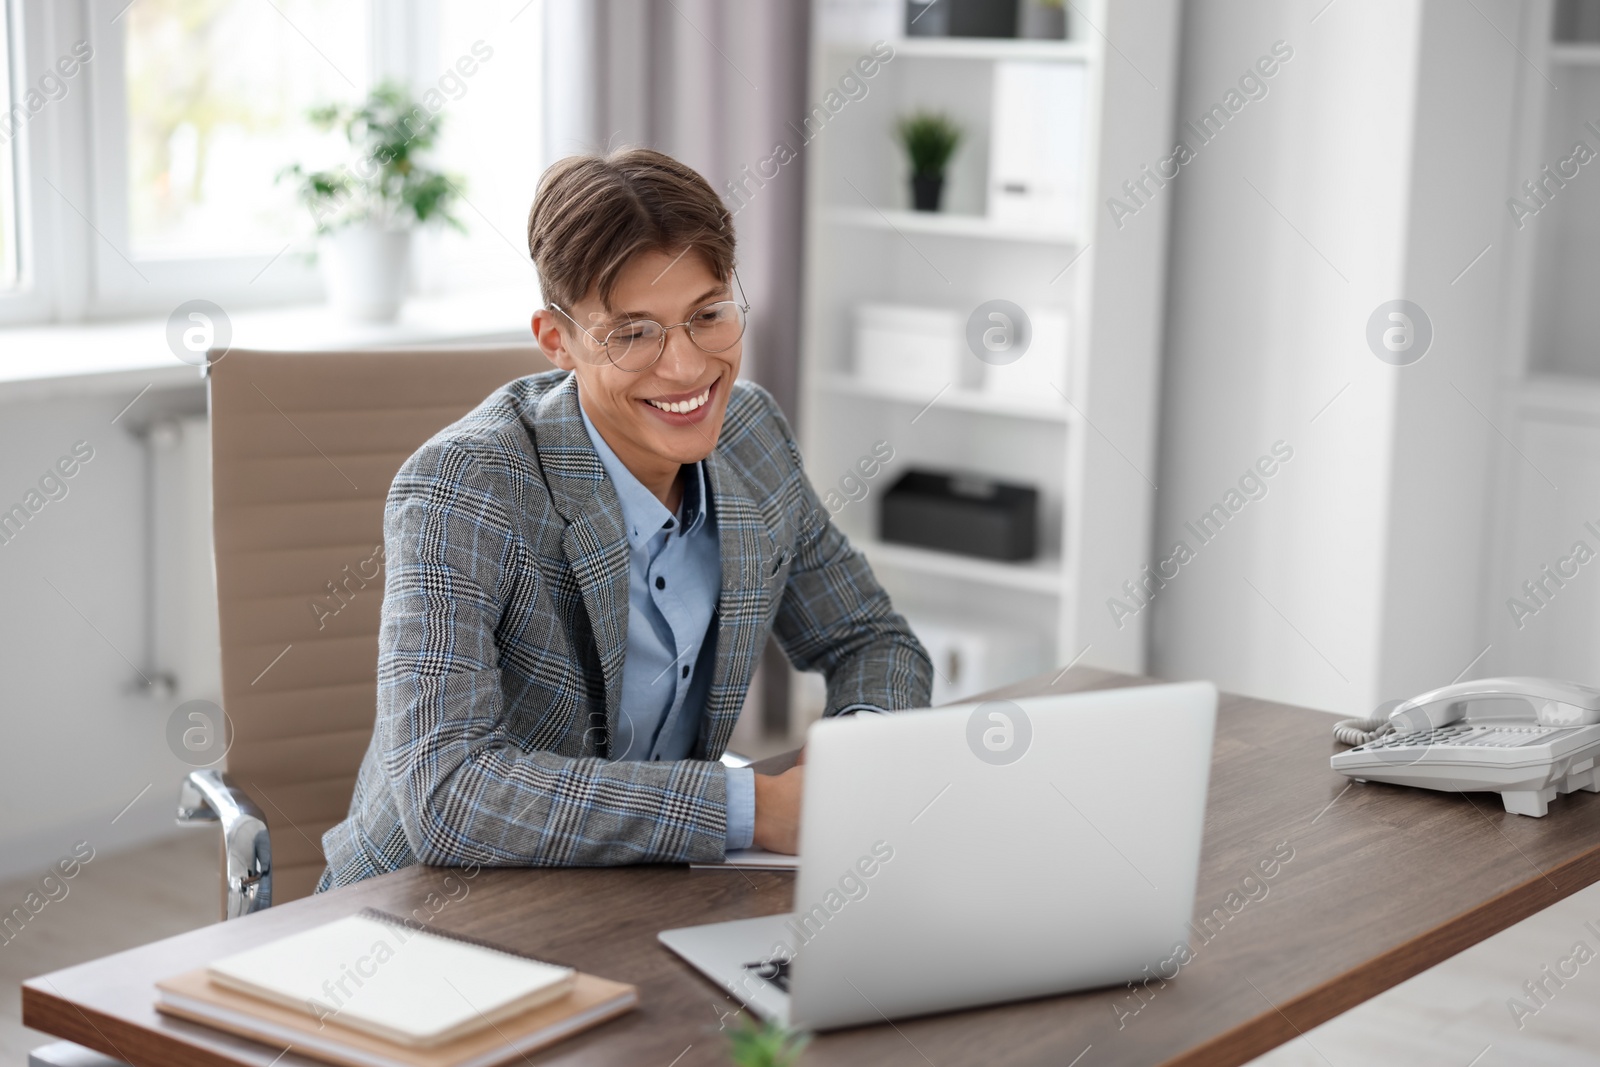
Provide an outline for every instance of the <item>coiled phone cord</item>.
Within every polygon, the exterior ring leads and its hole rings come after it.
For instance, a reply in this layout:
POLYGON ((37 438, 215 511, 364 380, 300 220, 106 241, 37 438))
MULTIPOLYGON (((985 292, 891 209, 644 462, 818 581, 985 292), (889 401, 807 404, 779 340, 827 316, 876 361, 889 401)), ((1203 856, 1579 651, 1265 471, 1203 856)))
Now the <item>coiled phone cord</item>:
POLYGON ((1369 718, 1352 718, 1337 722, 1333 728, 1335 739, 1342 743, 1354 746, 1364 744, 1393 732, 1394 726, 1387 716, 1377 716, 1369 718))

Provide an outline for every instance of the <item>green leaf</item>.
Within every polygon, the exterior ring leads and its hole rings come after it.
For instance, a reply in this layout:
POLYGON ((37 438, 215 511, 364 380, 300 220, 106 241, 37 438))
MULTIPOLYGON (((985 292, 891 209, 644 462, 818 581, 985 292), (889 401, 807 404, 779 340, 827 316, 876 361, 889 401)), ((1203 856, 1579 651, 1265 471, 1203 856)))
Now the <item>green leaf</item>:
POLYGON ((276 180, 295 180, 299 196, 315 217, 319 233, 356 221, 377 220, 405 225, 439 221, 465 233, 465 226, 454 213, 462 182, 426 165, 422 157, 435 146, 443 118, 418 102, 403 85, 387 81, 373 88, 361 103, 334 102, 317 105, 307 112, 308 119, 320 130, 341 129, 351 152, 348 161, 336 170, 307 173, 298 162, 281 169, 276 180))
POLYGON ((772 1022, 759 1023, 748 1015, 743 1015, 739 1027, 728 1032, 731 1062, 739 1067, 791 1067, 798 1062, 799 1055, 810 1039, 810 1035, 788 1029, 772 1022))
POLYGON ((919 111, 901 117, 897 122, 896 131, 916 175, 942 176, 948 163, 964 136, 963 128, 947 115, 937 112, 919 111))

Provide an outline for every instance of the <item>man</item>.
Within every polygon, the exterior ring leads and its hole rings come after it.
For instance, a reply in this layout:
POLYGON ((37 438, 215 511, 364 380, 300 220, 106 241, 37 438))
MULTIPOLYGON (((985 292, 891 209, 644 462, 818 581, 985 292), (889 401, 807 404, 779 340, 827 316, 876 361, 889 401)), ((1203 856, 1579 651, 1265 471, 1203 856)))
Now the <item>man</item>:
POLYGON ((930 661, 861 558, 835 528, 804 475, 791 428, 769 394, 738 378, 747 308, 735 275, 732 217, 700 175, 666 155, 639 149, 563 160, 546 172, 529 216, 528 241, 547 306, 533 313, 532 333, 557 370, 512 381, 432 439, 402 466, 390 490, 385 520, 386 585, 379 642, 378 715, 347 818, 324 836, 323 890, 409 865, 590 865, 721 860, 726 850, 751 846, 795 853, 804 765, 772 777, 719 763, 769 633, 798 668, 826 674, 828 716, 926 706, 930 691, 930 661))

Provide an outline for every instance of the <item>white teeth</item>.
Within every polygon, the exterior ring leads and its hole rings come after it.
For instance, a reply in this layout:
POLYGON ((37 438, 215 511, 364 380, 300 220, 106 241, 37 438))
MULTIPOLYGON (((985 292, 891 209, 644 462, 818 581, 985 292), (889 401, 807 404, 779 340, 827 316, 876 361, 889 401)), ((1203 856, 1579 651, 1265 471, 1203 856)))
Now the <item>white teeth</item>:
POLYGON ((646 401, 659 409, 673 413, 685 414, 694 411, 708 402, 711 390, 709 386, 705 391, 690 400, 670 403, 664 403, 653 400, 646 401))

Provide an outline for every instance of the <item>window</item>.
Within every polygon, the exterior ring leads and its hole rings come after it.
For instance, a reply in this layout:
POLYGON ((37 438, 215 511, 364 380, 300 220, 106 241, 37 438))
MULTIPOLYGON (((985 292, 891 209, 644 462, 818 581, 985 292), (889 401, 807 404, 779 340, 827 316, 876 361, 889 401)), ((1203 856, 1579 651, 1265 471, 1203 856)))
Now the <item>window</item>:
POLYGON ((22 119, 15 109, 11 56, 12 46, 8 2, 0 0, 0 290, 16 288, 19 275, 19 244, 17 232, 18 215, 16 197, 17 156, 14 143, 16 134, 21 128, 22 119))
POLYGON ((286 235, 305 230, 289 186, 274 183, 276 173, 292 160, 318 166, 338 157, 337 135, 315 132, 304 116, 315 103, 358 98, 369 82, 367 7, 344 0, 137 0, 123 16, 128 236, 132 258, 277 253, 286 235))
POLYGON ((480 2, 447 4, 440 10, 434 63, 416 83, 416 92, 426 101, 428 91, 438 91, 444 102, 436 117, 442 123, 437 160, 444 168, 461 176, 464 200, 457 213, 469 229, 465 235, 446 230, 428 236, 419 256, 423 284, 429 291, 533 283, 535 276, 526 248, 526 220, 540 171, 542 155, 541 10, 526 0, 480 2))
POLYGON ((321 300, 313 218, 278 173, 293 162, 316 171, 346 162, 344 134, 317 130, 306 114, 316 104, 359 100, 383 80, 408 84, 442 123, 443 135, 429 162, 461 178, 463 234, 423 229, 415 246, 413 281, 423 293, 531 283, 523 233, 540 161, 541 0, 86 0, 0 0, 0 99, 21 122, 0 121, 0 322, 163 315, 185 300, 205 297, 231 308, 321 300), (42 88, 43 111, 26 112, 34 88, 42 88))

